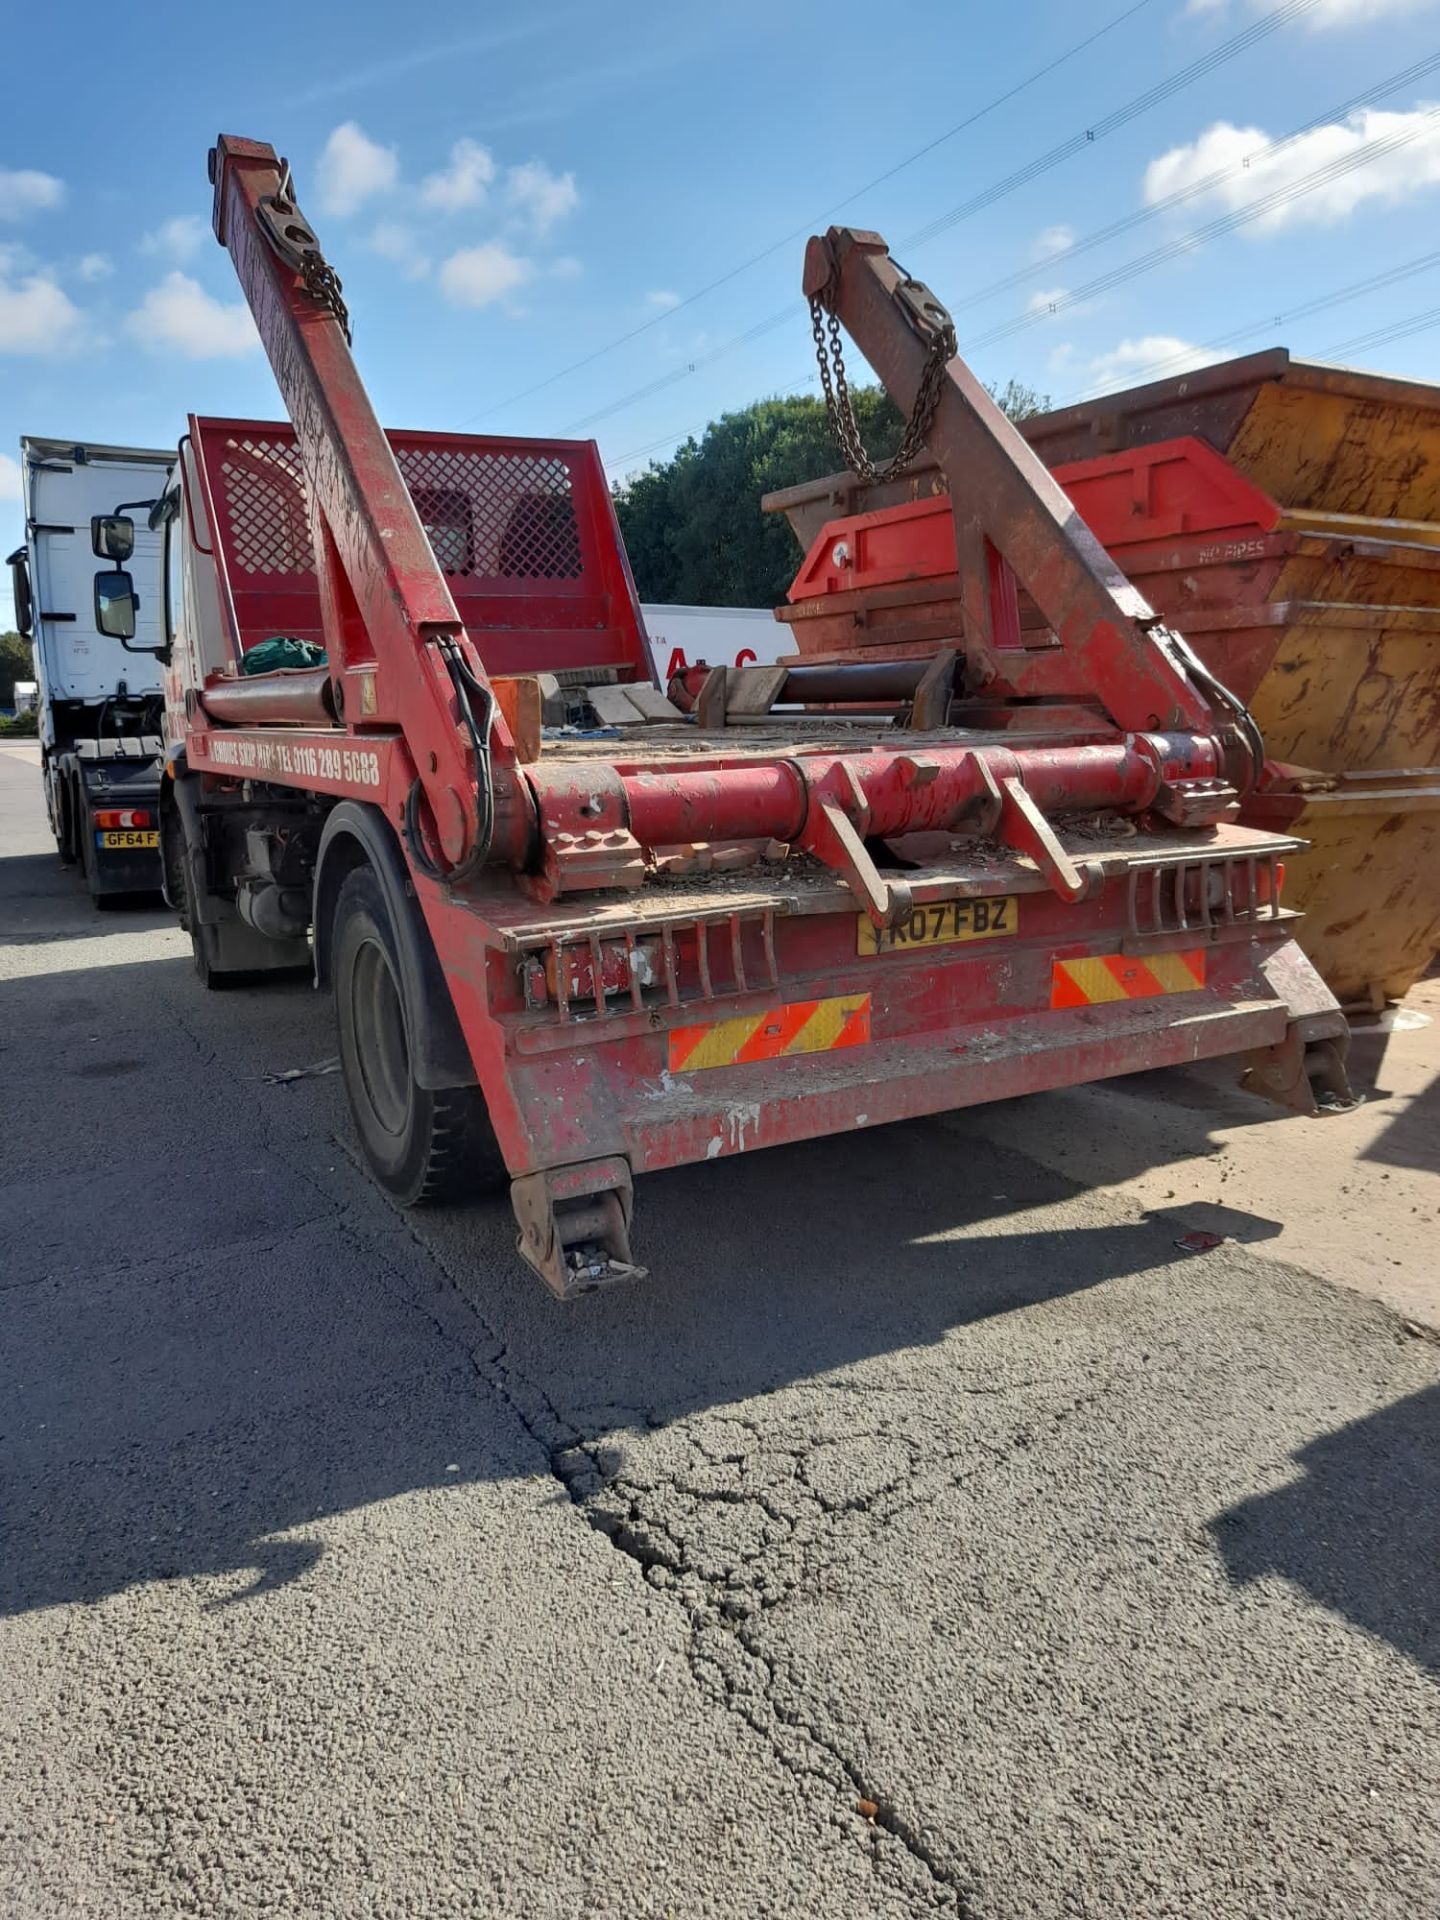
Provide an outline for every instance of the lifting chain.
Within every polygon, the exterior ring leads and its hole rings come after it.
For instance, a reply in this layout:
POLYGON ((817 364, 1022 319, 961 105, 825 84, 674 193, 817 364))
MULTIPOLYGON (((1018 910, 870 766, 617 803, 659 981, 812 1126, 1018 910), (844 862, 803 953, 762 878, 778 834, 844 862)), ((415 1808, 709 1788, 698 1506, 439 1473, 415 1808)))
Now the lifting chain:
POLYGON ((946 365, 958 348, 953 323, 921 284, 906 276, 900 291, 909 318, 919 333, 919 311, 925 308, 930 346, 909 420, 893 457, 877 466, 862 443, 847 380, 833 282, 809 299, 819 372, 832 433, 850 470, 867 483, 883 482, 904 472, 921 452, 939 399, 946 365), (943 323, 935 324, 928 316, 943 314, 943 323))
POLYGON ((330 311, 339 324, 347 343, 353 345, 347 305, 342 296, 342 281, 318 248, 305 254, 301 270, 305 290, 316 302, 330 311))
POLYGON ((334 316, 344 334, 347 344, 353 344, 347 305, 342 296, 342 281, 331 265, 326 261, 317 238, 296 203, 289 162, 282 159, 280 184, 276 192, 259 203, 260 226, 272 248, 287 265, 300 274, 307 295, 334 316))

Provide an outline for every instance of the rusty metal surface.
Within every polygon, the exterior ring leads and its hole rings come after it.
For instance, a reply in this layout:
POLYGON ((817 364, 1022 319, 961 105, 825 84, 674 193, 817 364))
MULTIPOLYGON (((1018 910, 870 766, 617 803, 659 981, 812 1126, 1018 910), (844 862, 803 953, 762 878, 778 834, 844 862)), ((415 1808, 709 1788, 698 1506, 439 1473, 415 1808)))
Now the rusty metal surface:
MULTIPOLYGON (((1354 418, 1413 411, 1419 417, 1436 412, 1436 389, 1428 383, 1294 359, 1284 348, 1274 348, 1034 416, 1021 423, 1020 431, 1050 466, 1195 433, 1228 454, 1261 392, 1283 389, 1302 413, 1319 400, 1336 402, 1354 418)), ((1321 406, 1333 421, 1340 415, 1321 406)))
MULTIPOLYGON (((1307 913, 1300 940, 1348 1001, 1402 994, 1428 962, 1440 913, 1440 867, 1433 858, 1440 779, 1440 388, 1301 363, 1276 350, 1039 417, 1022 428, 1123 570, 1252 710, 1276 762, 1322 771, 1334 791, 1289 804, 1250 797, 1245 817, 1315 836, 1315 849, 1292 860, 1286 898, 1307 913), (1370 776, 1416 774, 1403 799, 1394 781, 1370 776)), ((878 488, 841 473, 769 498, 810 545, 789 616, 802 648, 896 644, 922 655, 958 609, 957 548, 942 540, 944 474, 930 467, 878 488), (863 591, 846 594, 826 556, 842 540, 872 561, 863 591)), ((1022 626, 1034 640, 1038 614, 1021 601, 1022 626)))
MULTIPOLYGON (((1208 731, 1215 725, 1210 706, 1171 651, 1143 596, 1125 579, 964 362, 957 355, 947 369, 926 440, 949 482, 961 571, 964 630, 958 639, 973 671, 993 675, 998 636, 991 610, 993 580, 986 562, 986 546, 1000 555, 1035 602, 1078 671, 1092 683, 1115 724, 1126 728, 1185 727, 1208 731)), ((815 249, 825 249, 833 310, 862 349, 902 412, 910 412, 930 361, 928 343, 901 316, 904 279, 878 237, 834 228, 807 251, 807 285, 816 278, 815 249)))
MULTIPOLYGON (((656 874, 639 894, 533 900, 497 878, 489 887, 470 891, 455 904, 474 917, 487 941, 510 952, 597 932, 608 940, 630 928, 649 930, 666 924, 766 911, 785 917, 831 915, 853 910, 854 902, 839 876, 816 860, 776 858, 726 872, 656 874)), ((1076 860, 1093 861, 1129 889, 1133 875, 1215 861, 1290 859, 1304 844, 1282 826, 1259 830, 1231 824, 1191 831, 1128 830, 1131 823, 1090 818, 1078 824, 1057 823, 1057 839, 1076 860)), ((922 837, 909 844, 924 861, 909 874, 916 901, 1049 891, 1047 882, 1034 859, 998 844, 967 840, 934 848, 922 837)), ((1120 930, 1135 932, 1127 911, 1120 930)))
POLYGON ((1305 915, 1299 927, 1302 946, 1339 1000, 1347 1006, 1401 999, 1428 970, 1440 940, 1440 771, 1355 775, 1341 777, 1332 790, 1260 799, 1253 808, 1258 822, 1287 828, 1304 840, 1303 848, 1287 858, 1286 902, 1305 915))
MULTIPOLYGON (((1189 488, 1189 516, 1162 541, 1131 540, 1121 512, 1100 502, 1088 477, 1111 465, 1115 483, 1133 491, 1136 453, 1056 469, 1103 522, 1102 537, 1207 658, 1244 691, 1277 759, 1337 776, 1330 792, 1306 791, 1300 808, 1252 799, 1246 816, 1260 823, 1283 821, 1313 845, 1291 863, 1286 899, 1305 913, 1301 943, 1343 1002, 1376 1004, 1402 996, 1427 968, 1440 933, 1440 388, 1300 364, 1277 354, 1215 370, 1206 399, 1247 400, 1225 434, 1216 416, 1202 423, 1226 455, 1231 506, 1221 514, 1215 490, 1189 488), (1234 507, 1241 489, 1255 492, 1267 505, 1247 514, 1234 507)), ((1117 399, 1131 445, 1154 440, 1170 424, 1174 395, 1141 388, 1117 399)), ((1047 455, 1064 440, 1040 423, 1035 438, 1047 455)), ((1196 443, 1164 440, 1152 452, 1196 443)))

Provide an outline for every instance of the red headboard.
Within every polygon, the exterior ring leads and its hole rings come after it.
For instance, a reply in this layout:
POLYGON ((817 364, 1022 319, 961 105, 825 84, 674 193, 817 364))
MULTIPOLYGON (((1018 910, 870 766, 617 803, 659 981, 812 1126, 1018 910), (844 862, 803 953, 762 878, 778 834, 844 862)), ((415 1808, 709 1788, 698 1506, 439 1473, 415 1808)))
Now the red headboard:
MULTIPOLYGON (((398 431, 386 435, 464 624, 490 674, 614 667, 635 680, 654 677, 633 584, 595 444, 398 431)), ((238 652, 278 633, 324 642, 303 472, 290 424, 192 418, 191 424, 220 578, 221 597, 238 652)))

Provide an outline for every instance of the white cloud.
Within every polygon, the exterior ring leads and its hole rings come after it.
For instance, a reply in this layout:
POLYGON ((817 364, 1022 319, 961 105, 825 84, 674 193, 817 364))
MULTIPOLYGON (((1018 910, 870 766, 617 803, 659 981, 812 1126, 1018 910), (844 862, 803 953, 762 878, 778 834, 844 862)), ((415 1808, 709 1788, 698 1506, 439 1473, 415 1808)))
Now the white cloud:
POLYGON ((1075 236, 1072 228, 1064 224, 1055 224, 1042 229, 1033 243, 1032 252, 1035 259, 1043 259, 1067 250, 1072 244, 1075 236))
POLYGON ((550 263, 548 271, 552 277, 562 279, 574 279, 583 276, 584 268, 582 261, 575 256, 559 256, 550 263))
POLYGON ((1368 200, 1394 204, 1440 183, 1440 112, 1421 106, 1406 113, 1367 109, 1275 145, 1262 129, 1217 122, 1188 145, 1179 146, 1151 161, 1144 175, 1143 194, 1148 205, 1193 186, 1225 168, 1232 172, 1200 197, 1234 210, 1287 188, 1321 168, 1344 163, 1373 141, 1404 140, 1405 144, 1357 164, 1328 181, 1266 211, 1251 224, 1251 234, 1277 231, 1286 225, 1333 225, 1368 200))
POLYGON ((261 344, 245 303, 224 304, 209 294, 191 277, 175 269, 147 293, 139 308, 129 315, 126 324, 132 335, 153 352, 175 352, 189 359, 241 357, 261 344))
POLYGON ((140 251, 149 257, 162 256, 180 263, 193 258, 205 241, 210 231, 208 224, 197 215, 186 214, 172 217, 158 227, 144 234, 140 242, 140 251))
POLYGON ((0 500, 20 500, 22 496, 21 489, 21 470, 18 463, 8 455, 0 454, 0 500))
POLYGON ((532 161, 507 169, 505 195, 508 205, 530 224, 538 234, 544 235, 556 221, 568 214, 578 205, 579 197, 573 173, 554 174, 542 162, 532 161))
POLYGON ((332 131, 321 154, 317 169, 321 209, 338 216, 351 214, 367 199, 394 186, 398 175, 398 160, 395 150, 371 141, 354 121, 346 121, 332 131))
POLYGON ((645 303, 662 311, 670 311, 681 304, 681 295, 669 290, 659 289, 646 292, 645 303))
POLYGON ((493 242, 456 252, 445 261, 440 270, 440 284, 447 298, 455 305, 481 308, 514 291, 531 277, 533 265, 529 260, 515 255, 501 244, 493 242))
POLYGON ((1095 389, 1115 388, 1184 373, 1215 362, 1217 354, 1177 336, 1154 334, 1124 339, 1108 351, 1088 357, 1077 354, 1072 347, 1061 348, 1051 359, 1052 370, 1073 372, 1095 389))
POLYGON ((27 169, 12 170, 0 168, 0 219, 15 221, 22 220, 38 212, 53 210, 61 205, 65 196, 64 182, 54 176, 37 170, 27 169))
POLYGON ((449 167, 426 177, 421 186, 420 197, 422 204, 445 212, 453 212, 480 205, 485 200, 488 188, 496 176, 497 166, 489 149, 469 138, 461 138, 452 146, 449 167))
POLYGON ((1034 314, 1045 314, 1068 298, 1068 290, 1064 288, 1039 289, 1031 295, 1027 303, 1027 311, 1034 314))
POLYGON ((93 282, 109 277, 115 271, 113 262, 108 255, 102 252, 91 252, 83 255, 77 263, 76 272, 81 279, 88 282, 93 282))
MULTIPOLYGON (((1313 31, 1343 29, 1356 24, 1367 24, 1386 16, 1396 17, 1421 11, 1435 4, 1435 0, 1319 0, 1303 21, 1313 31)), ((1230 0, 1189 0, 1184 12, 1190 15, 1209 15, 1228 11, 1230 0)), ((1248 0, 1252 11, 1268 13, 1271 9, 1271 0, 1248 0)))
POLYGON ((399 266, 407 279, 413 280, 425 277, 430 271, 431 261, 418 246, 411 231, 398 223, 380 222, 370 236, 371 249, 399 266))
POLYGON ((35 272, 13 282, 0 279, 0 353, 46 355, 62 353, 74 345, 80 330, 81 314, 63 290, 45 272, 35 272))

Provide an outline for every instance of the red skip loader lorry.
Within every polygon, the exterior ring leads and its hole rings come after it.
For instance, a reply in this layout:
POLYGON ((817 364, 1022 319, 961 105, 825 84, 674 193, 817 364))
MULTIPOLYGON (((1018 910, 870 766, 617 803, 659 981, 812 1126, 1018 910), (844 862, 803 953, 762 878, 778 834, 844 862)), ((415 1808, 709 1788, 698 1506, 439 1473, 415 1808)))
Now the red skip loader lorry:
MULTIPOLYGON (((1119 573, 1049 475, 956 355, 948 314, 872 234, 836 229, 809 242, 804 276, 818 338, 838 361, 842 322, 911 421, 901 459, 927 449, 946 477, 963 572, 948 627, 917 659, 902 646, 689 676, 661 691, 594 443, 382 431, 357 372, 341 288, 271 146, 223 136, 211 156, 215 234, 231 255, 289 414, 284 424, 192 418, 154 522, 166 542, 166 751, 160 822, 167 884, 208 985, 311 963, 334 995, 342 1068, 358 1134, 375 1177, 404 1205, 510 1188, 523 1258, 562 1296, 641 1272, 630 1245, 634 1174, 1141 1069, 1224 1055, 1278 1103, 1313 1112, 1315 1082, 1343 1090, 1344 1018, 1295 943, 1279 891, 1288 837, 1234 824, 1264 754, 1251 718, 1119 573), (277 639, 293 664, 247 672, 247 657, 277 639)), ((865 596, 892 611, 905 587, 870 565, 865 596)), ((829 389, 841 432, 849 426, 842 362, 829 389)), ((826 609, 864 617, 839 591, 826 609)))

